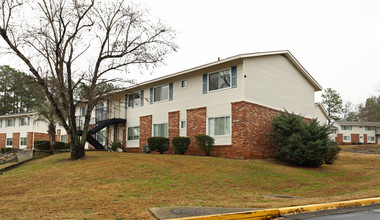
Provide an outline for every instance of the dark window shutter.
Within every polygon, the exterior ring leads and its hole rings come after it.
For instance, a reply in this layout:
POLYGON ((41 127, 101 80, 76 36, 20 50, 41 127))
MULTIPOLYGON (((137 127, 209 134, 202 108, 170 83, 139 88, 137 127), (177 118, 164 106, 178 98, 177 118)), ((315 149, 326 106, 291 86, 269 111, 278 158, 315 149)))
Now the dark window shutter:
POLYGON ((173 100, 173 83, 169 83, 169 100, 173 100))
POLYGON ((203 74, 203 79, 202 84, 203 90, 203 94, 206 94, 207 92, 207 74, 203 74))
POLYGON ((128 107, 128 94, 126 94, 125 97, 125 109, 129 108, 128 107))
POLYGON ((30 117, 28 117, 28 127, 30 124, 30 117))
POLYGON ((237 66, 233 66, 232 68, 231 66, 231 75, 232 81, 231 86, 232 88, 236 88, 237 86, 237 66))
POLYGON ((150 104, 153 104, 153 88, 150 88, 150 104))
POLYGON ((144 106, 144 90, 141 90, 140 95, 140 106, 144 106))

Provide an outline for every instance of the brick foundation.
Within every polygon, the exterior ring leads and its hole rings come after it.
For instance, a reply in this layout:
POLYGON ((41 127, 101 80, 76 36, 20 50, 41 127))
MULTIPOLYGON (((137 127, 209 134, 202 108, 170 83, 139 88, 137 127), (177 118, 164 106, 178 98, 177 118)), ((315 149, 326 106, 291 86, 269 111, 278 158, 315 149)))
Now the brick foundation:
POLYGON ((5 148, 6 146, 6 133, 1 133, 0 136, 0 148, 5 148))
POLYGON ((33 134, 35 133, 31 132, 27 132, 27 148, 29 148, 33 147, 33 134))
MULTIPOLYGON (((147 139, 152 136, 152 115, 149 115, 145 116, 141 116, 140 119, 140 136, 139 140, 140 148, 142 148, 142 146, 147 145, 147 139)), ((132 151, 130 150, 132 149, 128 149, 128 152, 132 151)), ((142 151, 140 150, 139 150, 140 152, 142 151)))
POLYGON ((367 144, 367 134, 365 134, 363 135, 364 139, 364 144, 367 144))
POLYGON ((206 134, 206 107, 200 107, 202 108, 187 109, 187 135, 190 139, 190 144, 188 150, 185 154, 196 155, 205 155, 204 152, 199 150, 197 145, 196 142, 195 136, 197 135, 206 134))
POLYGON ((173 112, 169 112, 168 115, 168 127, 169 133, 168 135, 170 142, 168 153, 170 154, 174 154, 174 148, 172 142, 173 137, 178 137, 179 135, 179 121, 180 113, 179 111, 175 111, 173 112))
POLYGON ((13 134, 13 139, 12 148, 17 149, 19 149, 20 139, 20 133, 18 132, 14 133, 13 134))
POLYGON ((47 133, 44 133, 34 132, 34 141, 49 141, 49 137, 47 133))
POLYGON ((344 134, 341 133, 337 134, 337 137, 335 137, 335 142, 340 145, 344 144, 343 143, 343 135, 344 134))
POLYGON ((359 141, 359 134, 351 134, 351 143, 358 143, 359 141))

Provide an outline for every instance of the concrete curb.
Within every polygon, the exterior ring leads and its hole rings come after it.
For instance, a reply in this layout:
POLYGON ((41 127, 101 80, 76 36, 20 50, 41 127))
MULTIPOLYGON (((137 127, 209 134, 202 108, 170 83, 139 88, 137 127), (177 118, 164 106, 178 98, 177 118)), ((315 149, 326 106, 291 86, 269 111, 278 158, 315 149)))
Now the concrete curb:
POLYGON ((280 208, 276 209, 270 209, 258 210, 246 212, 241 212, 224 214, 203 216, 171 219, 172 220, 209 220, 220 219, 224 220, 243 219, 266 219, 288 215, 291 215, 303 213, 320 211, 327 210, 343 208, 348 208, 357 207, 376 204, 380 204, 380 197, 371 198, 354 200, 339 202, 327 203, 323 204, 319 204, 300 206, 280 208))

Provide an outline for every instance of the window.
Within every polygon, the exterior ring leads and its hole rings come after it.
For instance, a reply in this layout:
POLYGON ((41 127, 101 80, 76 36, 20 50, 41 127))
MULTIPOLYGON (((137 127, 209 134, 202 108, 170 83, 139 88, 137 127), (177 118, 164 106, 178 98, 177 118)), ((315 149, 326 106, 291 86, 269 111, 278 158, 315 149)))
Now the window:
POLYGON ((25 126, 29 125, 29 120, 26 116, 25 118, 19 118, 19 126, 25 126))
POLYGON ((338 130, 334 129, 332 131, 333 134, 336 134, 336 131, 338 130))
POLYGON ((128 127, 128 140, 139 140, 140 130, 139 126, 135 126, 137 127, 128 127))
POLYGON ((13 138, 7 138, 6 141, 6 145, 8 146, 12 146, 13 144, 13 138))
POLYGON ((181 88, 187 88, 187 80, 182 80, 181 83, 181 88))
POLYGON ((225 135, 229 135, 230 133, 230 116, 225 116, 227 117, 221 117, 209 118, 208 121, 208 134, 211 136, 225 135))
POLYGON ((166 123, 162 123, 164 124, 154 124, 153 127, 153 136, 156 137, 156 136, 159 137, 168 137, 168 124, 166 123))
POLYGON ((157 102, 167 100, 169 99, 169 85, 165 85, 163 86, 157 87, 153 89, 154 91, 154 102, 157 102))
POLYGON ((85 117, 87 109, 87 106, 81 106, 80 109, 80 115, 81 117, 85 117))
POLYGON ((96 135, 96 139, 99 140, 97 141, 103 145, 105 145, 106 133, 106 131, 105 130, 101 130, 103 131, 99 131, 96 135))
POLYGON ((343 136, 343 141, 347 142, 351 142, 351 136, 343 136))
POLYGON ((2 128, 2 119, 0 119, 0 128, 2 128))
POLYGON ((25 137, 20 137, 20 145, 27 145, 27 138, 25 137))
POLYGON ((373 127, 366 126, 365 129, 367 131, 375 131, 376 129, 377 128, 373 127))
POLYGON ((61 135, 60 139, 61 141, 62 142, 67 143, 67 135, 61 135))
POLYGON ((134 94, 129 94, 128 97, 128 107, 135 107, 140 105, 140 97, 141 99, 140 93, 132 93, 134 94))
POLYGON ((209 91, 217 90, 225 88, 229 88, 231 83, 231 74, 230 69, 229 69, 210 74, 209 75, 209 91))
POLYGON ((14 127, 15 125, 15 119, 6 119, 6 127, 14 127))
POLYGON ((180 121, 180 127, 181 129, 185 129, 187 125, 187 122, 183 120, 184 121, 180 121))
POLYGON ((352 126, 341 126, 341 130, 352 130, 352 126))
POLYGON ((369 142, 374 143, 375 141, 375 137, 373 136, 368 136, 367 138, 367 142, 369 142))

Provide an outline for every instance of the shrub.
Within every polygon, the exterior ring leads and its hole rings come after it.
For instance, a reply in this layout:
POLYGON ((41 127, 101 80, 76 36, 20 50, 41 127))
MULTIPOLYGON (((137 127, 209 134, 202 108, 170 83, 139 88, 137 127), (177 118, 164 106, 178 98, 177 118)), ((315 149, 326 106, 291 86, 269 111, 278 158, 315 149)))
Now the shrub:
POLYGON ((303 116, 288 112, 282 113, 271 121, 273 131, 270 135, 274 143, 278 148, 278 152, 276 153, 276 157, 287 162, 297 165, 304 166, 309 166, 316 167, 322 165, 325 160, 325 157, 328 151, 328 145, 330 130, 328 125, 320 125, 316 119, 314 119, 307 123, 303 121, 303 116))
POLYGON ((357 145, 362 145, 362 143, 361 142, 357 142, 357 145))
POLYGON ((163 137, 152 137, 148 138, 148 146, 151 152, 152 151, 156 151, 160 153, 160 154, 164 154, 162 153, 165 152, 169 149, 169 138, 163 137))
POLYGON ((34 147, 38 149, 39 150, 51 150, 50 146, 50 142, 48 141, 34 141, 34 147))
POLYGON ((212 149, 213 151, 215 139, 207 135, 198 135, 196 136, 195 136, 197 144, 201 150, 205 152, 206 156, 210 156, 212 149))
POLYGON ((189 144, 190 146, 190 138, 186 137, 173 137, 172 141, 174 149, 175 154, 184 154, 188 149, 189 144))
POLYGON ((111 145, 111 149, 114 151, 117 151, 119 149, 123 149, 123 144, 119 141, 115 142, 114 142, 109 145, 111 145))
POLYGON ((338 146, 338 144, 336 142, 330 141, 328 145, 328 149, 327 153, 325 157, 325 163, 328 164, 333 164, 338 158, 338 154, 341 150, 342 148, 338 146))
POLYGON ((0 151, 0 153, 4 153, 3 154, 5 153, 18 151, 16 150, 18 149, 10 148, 1 148, 0 151))
POLYGON ((55 150, 56 149, 58 150, 63 149, 70 149, 70 147, 69 143, 61 142, 56 142, 55 150))

